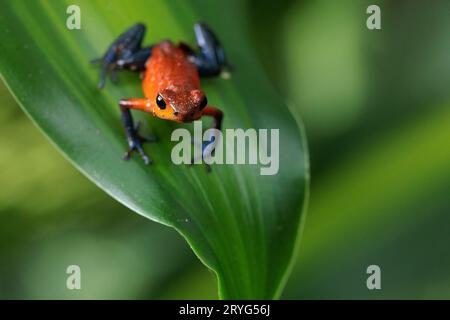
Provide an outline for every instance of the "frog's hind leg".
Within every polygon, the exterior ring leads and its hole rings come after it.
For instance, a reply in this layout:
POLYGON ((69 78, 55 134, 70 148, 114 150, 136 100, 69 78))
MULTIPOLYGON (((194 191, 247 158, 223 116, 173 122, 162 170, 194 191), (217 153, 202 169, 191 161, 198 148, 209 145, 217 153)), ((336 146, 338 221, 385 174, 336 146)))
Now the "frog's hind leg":
POLYGON ((231 66, 227 62, 224 51, 214 32, 204 23, 198 23, 194 25, 194 30, 199 48, 199 52, 197 53, 192 52, 189 57, 196 65, 200 75, 204 77, 218 76, 226 70, 231 70, 231 66))
POLYGON ((115 81, 118 70, 127 69, 134 71, 144 71, 146 62, 151 55, 152 50, 151 46, 142 48, 141 46, 145 33, 145 25, 138 23, 119 36, 110 46, 104 55, 100 58, 92 60, 91 63, 101 63, 102 67, 100 73, 100 81, 98 85, 99 88, 103 88, 105 84, 107 74, 111 70, 111 79, 115 81))

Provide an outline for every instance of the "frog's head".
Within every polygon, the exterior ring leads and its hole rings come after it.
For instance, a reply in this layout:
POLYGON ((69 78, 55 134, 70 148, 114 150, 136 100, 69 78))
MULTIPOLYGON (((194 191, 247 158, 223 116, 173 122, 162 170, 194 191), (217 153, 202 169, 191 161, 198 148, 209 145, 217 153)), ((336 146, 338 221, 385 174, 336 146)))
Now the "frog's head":
POLYGON ((162 89, 155 97, 155 106, 153 110, 154 115, 160 118, 180 122, 189 122, 200 118, 203 110, 207 105, 207 100, 203 91, 198 89, 187 90, 162 89))

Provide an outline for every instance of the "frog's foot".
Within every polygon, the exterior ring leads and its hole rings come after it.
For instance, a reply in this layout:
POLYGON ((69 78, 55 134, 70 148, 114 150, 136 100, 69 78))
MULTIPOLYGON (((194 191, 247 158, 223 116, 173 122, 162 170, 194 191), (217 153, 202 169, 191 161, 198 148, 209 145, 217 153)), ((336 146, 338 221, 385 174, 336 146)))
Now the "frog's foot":
POLYGON ((135 71, 141 71, 145 69, 145 63, 151 54, 151 47, 141 48, 142 41, 145 34, 145 25, 138 23, 126 31, 114 41, 103 56, 103 57, 92 60, 91 63, 101 63, 102 67, 100 73, 100 81, 98 85, 99 88, 103 88, 105 84, 107 74, 111 70, 111 79, 115 82, 117 75, 117 70, 123 69, 127 69, 135 71))
POLYGON ((129 140, 129 147, 123 157, 124 160, 129 160, 134 150, 135 151, 139 152, 139 153, 145 164, 146 165, 150 164, 153 162, 151 158, 147 155, 145 153, 142 146, 143 140, 139 137, 134 137, 133 139, 129 140))
POLYGON ((157 142, 158 138, 155 136, 142 136, 138 134, 140 123, 138 123, 134 129, 128 137, 128 141, 129 147, 123 157, 124 160, 129 160, 133 152, 136 151, 138 152, 146 165, 150 164, 154 161, 144 152, 143 147, 143 143, 150 143, 157 142))

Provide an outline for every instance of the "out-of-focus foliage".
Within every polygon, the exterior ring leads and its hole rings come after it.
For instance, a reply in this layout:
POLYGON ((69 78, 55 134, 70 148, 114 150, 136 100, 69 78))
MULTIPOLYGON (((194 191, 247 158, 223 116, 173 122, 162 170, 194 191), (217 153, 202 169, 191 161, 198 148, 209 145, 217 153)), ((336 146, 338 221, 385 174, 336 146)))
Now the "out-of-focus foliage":
POLYGON ((262 5, 262 11, 250 11, 256 44, 261 49, 263 62, 273 76, 274 82, 304 117, 311 151, 311 198, 296 269, 283 298, 291 299, 312 298, 447 298, 450 294, 450 257, 447 252, 450 239, 450 199, 447 194, 450 189, 450 43, 447 39, 450 28, 450 3, 443 1, 428 3, 417 1, 282 1, 283 5, 275 5, 268 1, 262 5), (369 291, 366 286, 366 267, 372 264, 380 265, 382 273, 382 291, 369 291), (379 4, 382 14, 382 31, 369 31, 366 27, 366 8, 371 4, 379 4), (274 41, 275 45, 267 46, 268 41, 274 41), (283 18, 271 19, 275 15, 283 18), (271 39, 264 38, 270 33, 271 39))
MULTIPOLYGON (((373 1, 252 1, 248 2, 248 22, 253 31, 253 43, 274 84, 305 118, 311 153, 312 180, 310 205, 296 267, 282 298, 450 298, 450 257, 448 253, 450 222, 450 147, 450 43, 447 38, 450 27, 450 3, 446 1, 379 1, 382 11, 382 31, 370 31, 365 28, 366 8, 373 1), (369 291, 366 287, 366 267, 372 264, 380 265, 382 273, 382 291, 369 291)), ((8 196, 0 195, 2 235, 0 243, 0 289, 8 281, 8 290, 1 290, 2 296, 43 297, 60 294, 67 298, 76 298, 78 293, 43 285, 45 278, 65 277, 56 265, 59 261, 46 259, 47 249, 59 242, 67 244, 65 250, 74 252, 78 246, 66 235, 71 229, 94 255, 86 260, 96 270, 95 276, 108 275, 114 286, 111 291, 99 284, 91 297, 108 297, 215 298, 214 277, 202 269, 183 243, 164 228, 148 224, 113 202, 89 184, 54 151, 5 94, 1 94, 0 120, 2 161, 0 183, 8 196), (120 238, 124 254, 135 253, 140 258, 127 263, 127 268, 104 262, 115 259, 114 244, 120 238), (127 239, 137 239, 136 232, 153 244, 154 253, 146 249, 146 245, 136 240, 127 243, 127 239), (164 274, 154 273, 153 268, 142 269, 153 258, 164 270, 164 274), (133 278, 137 270, 148 279, 146 283, 123 280, 133 278), (108 250, 112 251, 109 259, 96 257, 108 250), (171 252, 157 250, 170 244, 175 248, 171 252), (160 235, 158 240, 151 237, 153 228, 160 235), (42 159, 40 165, 34 165, 30 159, 42 159), (70 186, 60 188, 65 182, 70 180, 70 186), (47 269, 48 273, 43 276, 38 273, 47 269), (120 286, 123 291, 111 292, 120 286), (23 167, 29 174, 22 176, 23 167), (11 130, 20 126, 19 132, 11 130)), ((53 257, 61 254, 54 250, 53 257)))

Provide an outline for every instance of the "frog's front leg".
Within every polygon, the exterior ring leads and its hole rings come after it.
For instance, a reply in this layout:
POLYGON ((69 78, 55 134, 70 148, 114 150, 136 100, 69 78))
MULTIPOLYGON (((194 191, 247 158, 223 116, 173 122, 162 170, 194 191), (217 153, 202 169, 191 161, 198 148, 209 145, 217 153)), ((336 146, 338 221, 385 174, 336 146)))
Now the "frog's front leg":
POLYGON ((143 149, 143 143, 148 142, 156 142, 158 138, 154 137, 143 137, 138 134, 138 126, 135 126, 132 115, 130 109, 144 110, 148 107, 150 103, 148 99, 140 99, 135 98, 131 99, 122 99, 119 104, 121 111, 121 116, 122 122, 124 126, 128 142, 129 147, 127 151, 124 156, 125 161, 129 159, 133 151, 137 151, 141 156, 143 160, 146 165, 153 163, 150 157, 146 155, 143 149))
POLYGON ((152 52, 152 46, 142 48, 141 46, 145 33, 145 25, 138 23, 119 36, 110 46, 103 57, 92 60, 91 63, 101 63, 102 67, 100 73, 100 81, 98 85, 99 88, 103 88, 105 84, 107 74, 110 70, 112 80, 116 79, 117 70, 128 69, 134 71, 141 71, 145 70, 145 65, 152 52))

